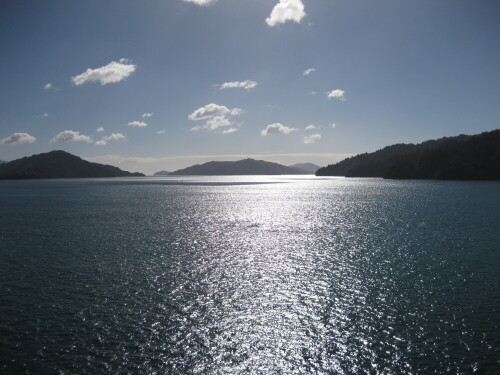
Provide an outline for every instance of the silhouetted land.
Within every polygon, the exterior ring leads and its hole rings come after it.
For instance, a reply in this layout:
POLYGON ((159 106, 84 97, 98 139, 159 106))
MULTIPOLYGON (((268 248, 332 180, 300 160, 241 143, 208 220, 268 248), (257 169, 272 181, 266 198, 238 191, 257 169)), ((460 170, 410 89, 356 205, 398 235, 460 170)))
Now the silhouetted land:
POLYGON ((373 153, 365 153, 344 160, 338 163, 321 168, 316 172, 317 176, 375 177, 381 177, 389 179, 429 179, 452 180, 500 180, 500 129, 471 136, 463 135, 427 141, 420 144, 398 144, 386 147, 373 153))
POLYGON ((154 176, 167 176, 171 174, 171 172, 165 171, 164 170, 154 173, 154 176))
POLYGON ((6 161, 0 160, 0 164, 2 164, 6 163, 6 161))
POLYGON ((260 160, 248 159, 233 162, 229 161, 213 161, 198 165, 199 164, 173 172, 169 175, 276 175, 299 174, 306 174, 306 172, 279 164, 260 160))
POLYGON ((308 174, 313 174, 317 173, 315 172, 321 167, 317 165, 312 163, 298 163, 291 165, 288 167, 300 170, 308 174))
POLYGON ((64 151, 51 151, 51 152, 25 157, 0 165, 0 179, 34 179, 57 178, 80 178, 111 177, 144 176, 142 173, 132 173, 125 171, 113 166, 89 162, 64 151))

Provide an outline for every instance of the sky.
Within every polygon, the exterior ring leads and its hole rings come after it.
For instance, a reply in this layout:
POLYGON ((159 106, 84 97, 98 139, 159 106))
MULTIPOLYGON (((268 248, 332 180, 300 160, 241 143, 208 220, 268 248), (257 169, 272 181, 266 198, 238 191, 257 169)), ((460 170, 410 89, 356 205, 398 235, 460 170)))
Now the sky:
POLYGON ((357 153, 371 152, 393 143, 411 143, 460 134, 474 134, 500 128, 500 2, 496 0, 181 0, 7 0, 0 3, 0 160, 13 160, 20 157, 60 149, 90 160, 150 174, 163 169, 169 171, 212 160, 237 160, 249 157, 287 164, 310 162, 325 166, 357 153))

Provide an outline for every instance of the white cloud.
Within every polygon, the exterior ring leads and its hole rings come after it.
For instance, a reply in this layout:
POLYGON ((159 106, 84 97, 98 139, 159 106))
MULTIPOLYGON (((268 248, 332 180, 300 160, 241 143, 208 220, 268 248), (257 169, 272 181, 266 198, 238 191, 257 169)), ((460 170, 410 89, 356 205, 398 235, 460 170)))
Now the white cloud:
POLYGON ((233 133, 239 130, 236 128, 230 128, 225 130, 221 133, 224 134, 228 134, 233 133))
POLYGON ((304 76, 310 75, 312 73, 316 71, 316 69, 312 68, 305 70, 303 73, 304 76))
POLYGON ((94 143, 96 144, 94 145, 103 146, 107 144, 107 141, 104 140, 100 140, 94 143))
POLYGON ((33 143, 36 139, 36 138, 27 133, 14 133, 8 137, 1 140, 0 143, 4 144, 15 145, 25 143, 33 143))
POLYGON ((143 115, 142 113, 142 118, 148 118, 153 116, 155 114, 151 113, 144 113, 143 115))
POLYGON ((254 81, 250 80, 244 80, 246 81, 242 81, 228 82, 218 85, 221 90, 223 89, 234 88, 242 88, 248 90, 248 91, 256 87, 257 87, 258 83, 254 81))
POLYGON ((218 0, 184 0, 182 1, 189 2, 202 6, 207 6, 212 4, 216 2, 218 0))
POLYGON ((217 116, 207 120, 206 125, 203 127, 210 130, 215 130, 221 127, 224 127, 232 125, 232 123, 229 119, 224 116, 217 116))
POLYGON ((74 84, 78 86, 90 82, 98 82, 103 85, 120 82, 132 74, 136 69, 136 65, 129 64, 127 59, 120 59, 119 62, 112 61, 108 65, 95 69, 88 69, 82 74, 72 77, 71 79, 74 84))
POLYGON ((147 127, 148 125, 148 124, 142 121, 133 121, 128 123, 128 126, 139 127, 147 127))
POLYGON ((266 23, 271 27, 280 24, 284 23, 288 21, 294 21, 299 23, 306 14, 304 11, 304 6, 301 0, 280 0, 278 4, 276 4, 272 11, 270 15, 266 20, 266 23))
POLYGON ((166 130, 161 130, 156 133, 159 135, 167 133, 166 132, 166 130))
POLYGON ((311 144, 316 142, 315 141, 320 139, 321 137, 321 135, 319 134, 315 134, 311 135, 305 136, 303 138, 303 143, 307 144, 311 144))
POLYGON ((61 142, 76 141, 80 141, 90 143, 92 142, 92 138, 88 136, 81 134, 77 131, 66 130, 61 132, 55 136, 52 140, 52 142, 61 142))
POLYGON ((335 128, 336 127, 336 123, 332 123, 330 126, 332 127, 330 128, 335 128))
POLYGON ((96 131, 99 132, 103 132, 104 130, 104 128, 103 127, 99 127, 99 129, 98 127, 96 131))
POLYGON ((191 114, 189 115, 189 119, 196 121, 201 120, 208 119, 217 116, 224 115, 231 112, 226 106, 222 106, 212 103, 207 105, 196 110, 191 114))
POLYGON ((287 127, 279 123, 269 124, 264 130, 260 131, 262 136, 275 135, 273 134, 281 135, 285 135, 297 130, 298 129, 287 127))
POLYGON ((309 94, 313 96, 314 96, 318 93, 315 91, 310 91, 309 94))
POLYGON ((198 109, 188 116, 190 120, 196 121, 203 120, 207 120, 204 126, 196 126, 190 129, 193 131, 198 131, 204 129, 210 131, 214 131, 220 128, 225 127, 236 125, 230 120, 225 116, 237 116, 244 113, 243 109, 237 108, 230 109, 225 106, 222 106, 212 103, 198 109))
POLYGON ((309 125, 304 129, 307 130, 314 130, 318 128, 314 125, 312 124, 310 125, 309 125))
POLYGON ((238 116, 246 112, 242 109, 238 108, 234 108, 230 110, 230 114, 233 116, 238 116))
POLYGON ((117 141, 121 140, 125 140, 126 138, 123 134, 119 133, 113 133, 109 136, 107 136, 103 138, 103 140, 108 141, 113 140, 117 141))
POLYGON ((53 84, 49 82, 50 83, 48 83, 44 86, 44 90, 57 90, 57 89, 53 84))
POLYGON ((345 92, 344 90, 336 89, 327 93, 328 100, 329 99, 338 99, 344 101, 346 100, 344 96, 345 92))
POLYGON ((39 118, 46 118, 50 115, 47 113, 44 113, 35 117, 39 118))

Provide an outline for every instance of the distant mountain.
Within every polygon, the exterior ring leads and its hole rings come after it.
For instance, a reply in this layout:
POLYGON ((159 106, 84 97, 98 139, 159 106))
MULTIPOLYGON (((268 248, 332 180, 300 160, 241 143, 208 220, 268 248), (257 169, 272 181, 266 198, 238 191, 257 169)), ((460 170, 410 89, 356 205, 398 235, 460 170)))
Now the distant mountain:
POLYGON ((316 171, 321 167, 317 165, 312 163, 298 163, 291 165, 288 167, 303 171, 305 173, 310 174, 314 174, 317 172, 316 171))
POLYGON ((316 172, 317 176, 375 177, 397 179, 432 179, 455 180, 500 180, 500 129, 471 136, 462 135, 423 142, 419 144, 398 144, 386 147, 375 152, 358 155, 320 169, 316 172))
POLYGON ((154 176, 166 176, 171 174, 171 172, 165 171, 164 170, 154 173, 154 176))
POLYGON ((0 164, 8 163, 6 161, 0 160, 0 164))
POLYGON ((130 173, 113 166, 89 162, 71 154, 63 151, 52 151, 49 152, 22 158, 0 165, 0 179, 33 179, 56 178, 78 178, 109 177, 145 176, 140 173, 130 173))
POLYGON ((170 173, 170 175, 276 175, 299 174, 306 174, 298 169, 291 168, 280 164, 260 160, 248 159, 232 162, 228 161, 213 161, 205 163, 201 165, 196 165, 170 173))

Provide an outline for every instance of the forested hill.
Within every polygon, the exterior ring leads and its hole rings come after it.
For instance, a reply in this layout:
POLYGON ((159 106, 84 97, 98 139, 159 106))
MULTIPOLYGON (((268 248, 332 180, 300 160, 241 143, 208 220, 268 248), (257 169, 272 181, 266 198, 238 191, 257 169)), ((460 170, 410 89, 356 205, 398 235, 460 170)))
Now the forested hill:
POLYGON ((0 165, 0 179, 33 179, 56 178, 79 178, 110 177, 145 176, 140 173, 132 173, 125 171, 113 166, 89 162, 64 151, 52 151, 49 152, 22 158, 0 165))
POLYGON ((375 152, 362 154, 346 159, 338 163, 321 168, 317 171, 316 176, 376 177, 396 179, 432 179, 455 180, 500 180, 500 129, 472 136, 464 135, 427 141, 420 144, 398 144, 386 147, 375 152))

